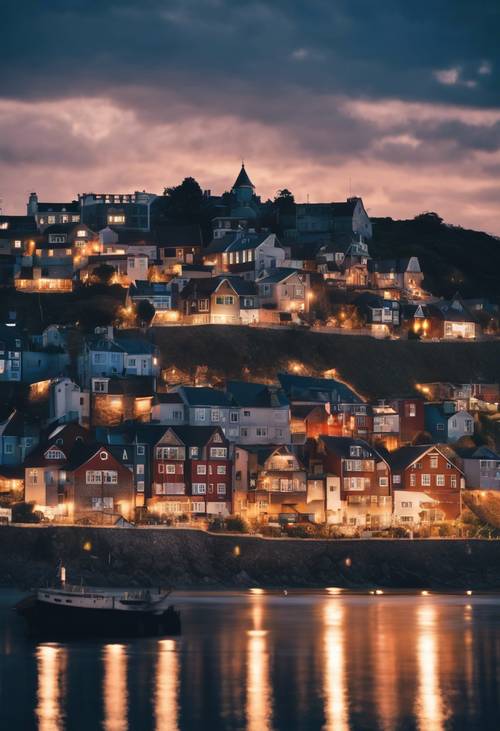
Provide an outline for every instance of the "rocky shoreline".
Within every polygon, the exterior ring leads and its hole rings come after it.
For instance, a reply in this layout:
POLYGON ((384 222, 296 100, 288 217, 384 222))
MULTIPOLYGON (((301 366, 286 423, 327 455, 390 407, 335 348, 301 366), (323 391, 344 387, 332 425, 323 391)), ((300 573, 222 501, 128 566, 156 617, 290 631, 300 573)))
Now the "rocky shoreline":
POLYGON ((257 536, 214 534, 195 529, 109 528, 55 526, 0 526, 0 586, 26 589, 52 581, 59 561, 64 562, 70 582, 105 586, 149 586, 164 585, 179 589, 267 587, 287 587, 308 588, 334 586, 349 588, 380 587, 398 589, 410 588, 500 590, 500 541, 453 539, 393 540, 380 539, 354 540, 264 539, 257 536))

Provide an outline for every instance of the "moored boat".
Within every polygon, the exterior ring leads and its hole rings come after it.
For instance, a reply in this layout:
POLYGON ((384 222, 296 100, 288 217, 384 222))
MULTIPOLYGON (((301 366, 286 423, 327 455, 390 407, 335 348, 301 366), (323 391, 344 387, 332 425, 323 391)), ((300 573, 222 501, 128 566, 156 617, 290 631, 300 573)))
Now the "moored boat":
POLYGON ((27 621, 31 634, 56 639, 64 636, 73 637, 124 637, 175 635, 181 632, 180 614, 170 603, 170 591, 159 589, 137 589, 121 590, 97 588, 66 584, 63 579, 61 586, 52 588, 40 588, 17 604, 16 608, 19 614, 27 621))

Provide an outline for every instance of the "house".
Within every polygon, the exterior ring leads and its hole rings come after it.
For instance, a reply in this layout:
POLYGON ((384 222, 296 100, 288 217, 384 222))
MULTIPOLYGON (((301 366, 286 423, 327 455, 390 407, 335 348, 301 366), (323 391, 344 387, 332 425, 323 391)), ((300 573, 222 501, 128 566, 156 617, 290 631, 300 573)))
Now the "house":
POLYGON ((325 404, 318 405, 314 404, 308 404, 304 405, 295 405, 290 408, 290 419, 291 441, 294 444, 304 444, 309 439, 314 439, 321 435, 329 435, 329 428, 330 416, 325 407, 325 404))
POLYGON ((431 304, 412 304, 403 306, 403 313, 407 328, 416 337, 444 339, 475 339, 481 335, 481 329, 474 316, 465 305, 458 294, 449 301, 442 300, 431 304))
POLYGON ((388 337, 400 324, 400 303, 396 300, 391 300, 369 293, 364 293, 355 298, 354 302, 361 316, 366 322, 367 327, 371 330, 372 334, 377 337, 388 337))
MULTIPOLYGON (((0 215, 0 253, 4 262, 4 266, 7 271, 12 271, 8 264, 9 258, 13 258, 13 262, 19 262, 23 256, 32 254, 36 244, 40 237, 36 227, 36 223, 34 217, 30 216, 22 216, 0 215)), ((6 281, 5 284, 10 284, 10 281, 6 281)))
POLYGON ((38 229, 42 231, 47 227, 51 225, 74 223, 80 223, 80 202, 75 200, 68 202, 39 202, 37 192, 31 192, 27 205, 27 215, 34 217, 38 229))
POLYGON ((260 207, 260 198, 255 195, 255 187, 249 177, 243 163, 240 171, 231 189, 229 196, 229 205, 223 207, 227 209, 212 220, 213 231, 214 239, 222 237, 229 232, 236 232, 242 230, 248 230, 255 227, 258 222, 260 207))
MULTIPOLYGON (((151 491, 153 455, 149 442, 155 440, 150 440, 151 430, 155 428, 148 424, 144 424, 140 422, 129 422, 118 427, 97 427, 95 431, 96 437, 100 443, 105 444, 111 453, 126 467, 130 470, 133 476, 135 489, 135 503, 137 508, 144 508, 152 494, 151 491)), ((156 429, 157 439, 163 434, 164 428, 156 429)))
POLYGON ((152 496, 148 504, 149 510, 163 514, 179 515, 183 514, 195 517, 229 515, 232 511, 232 497, 231 493, 232 467, 228 440, 219 426, 176 426, 165 428, 164 433, 154 446, 154 457, 152 477, 152 496))
POLYGON ((398 526, 405 527, 409 529, 441 519, 441 513, 437 507, 440 502, 424 492, 405 490, 394 490, 393 497, 394 502, 393 511, 393 525, 398 526))
POLYGON ((0 382, 20 382, 22 378, 22 361, 23 353, 26 349, 24 342, 24 338, 20 330, 17 326, 12 327, 9 325, 0 325, 0 382))
POLYGON ((39 441, 40 427, 37 421, 15 409, 11 411, 8 408, 6 415, 0 422, 0 465, 12 467, 21 465, 26 457, 35 449, 39 441))
POLYGON ((373 423, 372 430, 372 440, 374 444, 382 445, 390 451, 397 448, 400 443, 400 418, 398 410, 390 404, 381 401, 371 407, 371 411, 373 423))
POLYGON ((257 279, 256 283, 260 301, 263 308, 270 308, 281 312, 296 313, 305 313, 309 311, 310 276, 308 273, 286 268, 276 268, 257 279))
POLYGON ((396 409, 399 415, 400 443, 402 445, 414 443, 415 438, 425 430, 424 411, 424 402, 422 398, 418 397, 409 397, 405 398, 401 398, 391 401, 392 406, 396 409))
POLYGON ((143 376, 156 377, 159 373, 159 352, 157 347, 149 341, 131 334, 114 334, 112 326, 104 329, 98 328, 99 332, 85 339, 78 362, 79 381, 85 388, 89 388, 93 378, 117 376, 143 376))
POLYGON ((209 279, 195 279, 190 281, 187 286, 183 288, 180 295, 183 323, 196 325, 203 324, 248 324, 253 321, 257 321, 259 316, 257 291, 254 283, 247 281, 237 276, 229 277, 220 276, 209 279))
POLYGON ((137 280, 142 281, 147 280, 149 271, 150 260, 147 254, 142 253, 106 253, 88 256, 86 265, 80 269, 80 277, 82 281, 92 280, 96 276, 95 272, 103 266, 107 266, 112 267, 115 271, 110 281, 114 284, 120 284, 123 286, 134 284, 137 280))
POLYGON ((326 521, 331 524, 343 525, 354 530, 361 529, 382 529, 390 526, 392 519, 391 473, 389 464, 379 451, 360 438, 320 436, 315 446, 311 445, 310 471, 311 475, 322 475, 325 482, 326 521))
POLYGON ((351 405, 364 405, 363 399, 348 385, 334 378, 322 378, 284 373, 278 373, 278 380, 291 404, 295 405, 304 404, 328 404, 332 411, 338 410, 351 405))
POLYGON ((99 231, 107 226, 122 227, 149 231, 151 227, 151 206, 157 198, 156 194, 138 191, 131 193, 103 193, 99 194, 91 193, 79 194, 78 198, 81 211, 81 221, 87 224, 94 230, 99 231))
POLYGON ((235 512, 242 510, 246 517, 262 522, 296 522, 300 519, 307 519, 311 517, 307 505, 307 485, 305 468, 288 446, 238 446, 235 451, 235 473, 234 488, 235 512))
POLYGON ((464 410, 456 411, 456 405, 452 402, 448 401, 441 403, 426 403, 424 407, 425 429, 432 437, 434 441, 452 443, 457 441, 463 437, 473 436, 474 432, 474 420, 470 413, 464 410))
POLYGON ((90 415, 89 419, 91 427, 102 426, 114 426, 129 420, 144 422, 150 421, 154 390, 154 379, 150 376, 140 376, 122 377, 113 376, 109 377, 92 377, 90 392, 90 415))
POLYGON ((208 387, 198 387, 180 386, 176 390, 183 402, 185 417, 190 426, 204 426, 219 427, 230 442, 237 441, 240 436, 240 410, 231 393, 208 387))
POLYGON ((353 235, 357 237, 361 236, 365 239, 372 239, 372 225, 364 207, 362 199, 358 197, 349 197, 346 201, 330 203, 297 203, 296 208, 296 231, 299 236, 304 235, 308 236, 310 240, 333 239, 339 235, 353 235))
POLYGON ((276 235, 268 232, 254 233, 239 231, 212 240, 208 247, 203 252, 203 264, 213 267, 215 275, 224 274, 236 275, 253 282, 267 270, 280 267, 285 259, 285 252, 279 243, 276 235))
POLYGON ((200 259, 203 241, 200 226, 195 224, 181 226, 163 225, 155 226, 154 233, 158 248, 158 256, 159 264, 158 269, 161 274, 179 274, 182 266, 198 264, 200 259))
POLYGON ((174 425, 176 424, 183 425, 187 423, 186 413, 185 415, 186 407, 183 399, 178 392, 161 392, 155 394, 154 402, 152 409, 152 420, 161 424, 169 424, 174 425))
POLYGON ((290 429, 290 409, 288 401, 282 389, 275 386, 239 381, 228 381, 226 385, 226 392, 231 396, 233 405, 239 408, 239 434, 237 438, 239 445, 253 444, 251 445, 268 444, 276 445, 283 444, 289 444, 291 440, 290 429))
POLYGON ((417 257, 412 256, 407 258, 384 260, 371 260, 368 265, 370 274, 370 283, 373 288, 390 292, 394 290, 406 293, 409 298, 418 298, 423 295, 422 284, 424 275, 421 270, 419 261, 417 257))
POLYGON ((88 392, 81 389, 79 385, 69 378, 65 377, 51 380, 49 388, 49 418, 51 422, 63 423, 76 421, 81 425, 88 425, 89 419, 90 401, 88 392))
POLYGON ((461 463, 465 477, 465 485, 468 489, 481 490, 500 490, 500 455, 486 446, 482 446, 478 448, 466 449, 458 449, 457 451, 461 459, 461 463))
POLYGON ((178 286, 172 283, 148 281, 136 281, 131 286, 129 290, 129 296, 132 302, 136 305, 142 301, 147 301, 155 308, 155 313, 152 324, 156 326, 177 321, 179 316, 178 309, 178 286))
POLYGON ((464 487, 464 474, 449 457, 444 450, 435 445, 422 445, 420 446, 406 446, 390 453, 388 457, 392 471, 394 490, 414 492, 419 491, 423 492, 437 502, 433 506, 427 517, 428 522, 459 519, 462 509, 462 499, 461 492, 464 487))

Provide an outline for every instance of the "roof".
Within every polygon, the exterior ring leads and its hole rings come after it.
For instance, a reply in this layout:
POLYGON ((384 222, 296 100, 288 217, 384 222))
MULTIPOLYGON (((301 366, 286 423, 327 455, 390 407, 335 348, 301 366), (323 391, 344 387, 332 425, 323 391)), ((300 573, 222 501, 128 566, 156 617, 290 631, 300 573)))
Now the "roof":
POLYGON ((354 403, 364 403, 362 399, 350 387, 343 383, 334 379, 329 379, 294 375, 286 373, 278 373, 278 379, 285 392, 290 399, 305 400, 310 400, 319 403, 333 402, 354 403))
POLYGON ((155 239, 152 233, 144 230, 138 229, 114 226, 108 226, 108 228, 118 235, 118 242, 125 244, 140 244, 144 243, 150 245, 155 243, 155 239))
POLYGON ((75 201, 68 202, 37 202, 37 213, 56 212, 61 212, 80 213, 80 205, 79 201, 75 201))
POLYGON ((328 452, 335 454, 343 458, 353 458, 350 451, 351 447, 360 447, 374 459, 377 460, 384 460, 384 458, 380 452, 364 440, 348 437, 344 437, 326 436, 320 435, 319 438, 326 448, 328 452))
POLYGON ((297 460, 299 467, 302 467, 301 461, 288 445, 238 445, 237 448, 257 456, 258 465, 263 466, 268 459, 277 451, 284 451, 297 460))
POLYGON ((155 353, 157 349, 155 345, 149 341, 138 337, 130 336, 122 336, 119 334, 115 334, 115 342, 128 354, 135 355, 139 355, 147 353, 151 354, 155 353))
POLYGON ((271 234, 269 232, 257 233, 238 231, 236 232, 230 232, 219 238, 213 239, 203 252, 204 255, 208 254, 226 252, 254 249, 261 245, 271 234))
POLYGON ((291 276, 297 274, 304 274, 301 270, 290 268, 277 268, 272 270, 270 274, 257 281, 257 284, 279 283, 287 279, 291 276))
POLYGON ((257 213, 252 207, 248 206, 239 206, 231 209, 231 217, 239 219, 253 219, 257 217, 257 213))
POLYGON ((335 217, 352 217, 353 214, 359 199, 357 198, 351 198, 344 202, 332 202, 332 212, 335 217))
MULTIPOLYGON (((107 395, 127 395, 141 397, 153 396, 154 392, 154 378, 146 376, 134 376, 127 378, 121 378, 113 376, 109 378, 107 385, 107 395)), ((102 396, 106 394, 98 391, 96 395, 102 396)))
POLYGON ((253 190, 255 187, 251 181, 246 171, 243 162, 240 171, 233 185, 233 189, 241 187, 251 187, 253 190))
POLYGON ((397 259, 375 260, 371 259, 368 263, 369 271, 378 272, 389 272, 402 273, 406 272, 410 261, 411 256, 406 258, 397 259))
POLYGON ((472 459, 477 460, 481 459, 492 460, 500 460, 500 454, 485 446, 484 445, 480 447, 464 448, 454 447, 454 449, 458 455, 464 459, 472 459))
POLYGON ((28 234, 37 232, 36 222, 34 216, 8 215, 0 215, 0 224, 7 223, 9 227, 5 230, 11 233, 20 232, 28 234))
POLYGON ((131 424, 133 432, 138 443, 145 443, 152 447, 156 445, 168 431, 172 430, 182 443, 187 446, 197 446, 202 447, 206 444, 216 431, 221 432, 220 427, 214 426, 174 426, 150 424, 131 424))
POLYGON ((425 454, 432 449, 438 451, 446 459, 451 462, 451 461, 447 455, 435 445, 431 444, 432 445, 425 445, 405 446, 388 453, 388 460, 393 471, 400 472, 408 467, 425 454))
POLYGON ((302 404, 300 405, 295 405, 291 407, 291 417, 294 418, 304 420, 313 412, 317 409, 322 409, 324 414, 326 414, 324 407, 320 404, 302 404))
POLYGON ((136 280, 134 284, 131 285, 129 290, 131 298, 142 296, 152 296, 156 295, 160 296, 165 295, 170 295, 171 291, 171 287, 170 283, 164 282, 153 282, 141 280, 136 280))
POLYGON ((86 224, 73 222, 71 223, 65 223, 55 224, 51 225, 44 229, 44 235, 59 233, 70 233, 76 229, 83 229, 91 231, 86 224))
POLYGON ((236 294, 240 296, 249 295, 256 295, 256 290, 255 283, 250 281, 245 280, 238 276, 218 276, 220 277, 191 279, 181 292, 181 297, 185 299, 190 296, 207 296, 213 294, 218 288, 225 280, 232 287, 236 294))
POLYGON ((209 387, 194 387, 182 386, 179 390, 179 392, 184 401, 190 406, 222 406, 227 407, 233 405, 233 400, 231 396, 225 392, 209 387))
POLYGON ((243 407, 278 408, 288 406, 288 400, 284 392, 281 388, 273 387, 266 384, 254 383, 239 381, 228 381, 226 385, 226 389, 238 406, 243 407))
POLYGON ((155 403, 164 404, 182 404, 184 403, 179 393, 175 392, 167 392, 165 393, 156 393, 155 398, 155 403))

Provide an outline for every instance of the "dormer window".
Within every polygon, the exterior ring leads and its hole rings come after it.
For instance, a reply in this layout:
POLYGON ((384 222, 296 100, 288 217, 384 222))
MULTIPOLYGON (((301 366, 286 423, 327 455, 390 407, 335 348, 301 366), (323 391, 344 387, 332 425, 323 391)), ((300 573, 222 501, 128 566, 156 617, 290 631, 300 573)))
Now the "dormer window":
POLYGON ((361 457, 362 455, 362 450, 360 446, 351 446, 350 449, 350 456, 353 457, 361 457))
POLYGON ((100 453, 100 458, 103 462, 104 461, 108 460, 108 456, 107 452, 103 451, 101 452, 100 453))

